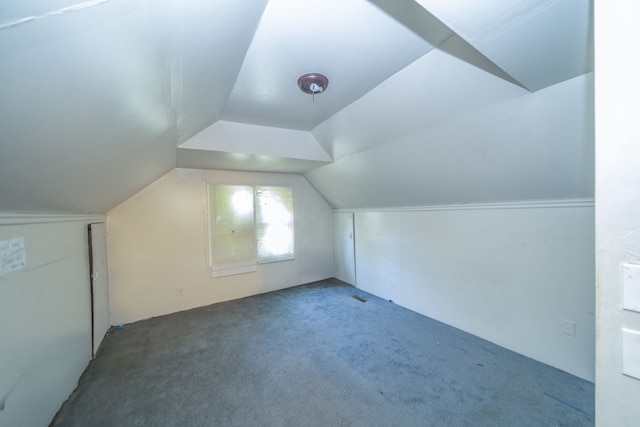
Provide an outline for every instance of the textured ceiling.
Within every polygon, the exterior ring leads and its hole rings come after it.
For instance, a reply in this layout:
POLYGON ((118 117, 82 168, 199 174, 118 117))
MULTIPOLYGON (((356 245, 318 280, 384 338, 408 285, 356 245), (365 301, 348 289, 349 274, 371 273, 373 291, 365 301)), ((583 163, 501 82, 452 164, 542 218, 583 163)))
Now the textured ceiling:
MULTIPOLYGON (((0 210, 106 212, 175 166, 307 173, 344 158, 398 140, 486 106, 533 93, 592 71, 591 1, 527 0, 458 1, 432 0, 286 0, 216 1, 166 0, 12 0, 0 5, 0 142, 0 210), (297 76, 312 71, 325 73, 330 81, 327 91, 313 99, 297 89, 297 76)), ((332 189, 322 190, 330 201, 332 189)))

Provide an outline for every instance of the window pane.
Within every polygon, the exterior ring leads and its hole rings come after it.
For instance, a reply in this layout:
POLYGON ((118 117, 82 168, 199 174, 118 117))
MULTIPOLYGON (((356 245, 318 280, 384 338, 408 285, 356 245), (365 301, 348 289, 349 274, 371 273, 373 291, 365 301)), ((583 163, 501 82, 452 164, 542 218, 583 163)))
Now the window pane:
POLYGON ((294 229, 293 206, 292 187, 256 187, 256 226, 258 259, 263 262, 290 259, 294 259, 294 229))
POLYGON ((254 222, 254 211, 253 188, 249 186, 227 185, 209 185, 210 218, 209 218, 211 241, 211 266, 214 272, 214 277, 222 275, 251 271, 255 271, 256 259, 256 238, 254 222))

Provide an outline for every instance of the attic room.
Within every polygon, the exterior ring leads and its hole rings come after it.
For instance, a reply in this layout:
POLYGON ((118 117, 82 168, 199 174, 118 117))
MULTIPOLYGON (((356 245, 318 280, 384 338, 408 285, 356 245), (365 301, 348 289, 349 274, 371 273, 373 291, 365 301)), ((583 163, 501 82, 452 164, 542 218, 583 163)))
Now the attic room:
MULTIPOLYGON (((638 139, 638 63, 633 59, 640 6, 623 0, 459 0, 239 1, 223 0, 27 0, 0 5, 0 335, 0 426, 48 426, 78 385, 83 372, 101 359, 101 343, 124 335, 141 322, 300 289, 301 285, 336 280, 368 302, 350 301, 368 309, 386 301, 390 309, 445 325, 595 387, 595 412, 583 411, 582 418, 598 426, 631 426, 640 418, 640 271, 638 139), (224 204, 215 197, 232 188, 250 189, 255 199, 287 189, 292 237, 286 258, 256 261, 255 246, 249 264, 218 268, 216 255, 234 251, 212 231, 224 204)), ((258 213, 251 211, 253 239, 258 213)), ((316 372, 318 382, 330 376, 316 372)))

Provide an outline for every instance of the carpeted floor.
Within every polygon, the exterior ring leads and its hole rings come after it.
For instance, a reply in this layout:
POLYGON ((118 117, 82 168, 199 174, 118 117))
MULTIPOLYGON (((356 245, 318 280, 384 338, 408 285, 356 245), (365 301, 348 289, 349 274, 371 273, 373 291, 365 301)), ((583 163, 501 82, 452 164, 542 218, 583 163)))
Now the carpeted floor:
POLYGON ((52 426, 466 426, 592 426, 594 422, 594 384, 532 360, 334 280, 328 280, 276 292, 213 305, 125 325, 123 329, 112 329, 80 380, 79 385, 53 421, 52 426))

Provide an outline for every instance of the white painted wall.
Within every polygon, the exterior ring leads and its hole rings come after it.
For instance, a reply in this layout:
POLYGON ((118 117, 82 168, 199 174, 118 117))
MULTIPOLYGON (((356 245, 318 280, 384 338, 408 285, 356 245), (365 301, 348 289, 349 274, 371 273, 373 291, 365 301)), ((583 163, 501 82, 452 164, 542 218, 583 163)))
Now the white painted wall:
MULTIPOLYGON (((406 136, 387 140, 383 143, 343 157, 335 153, 336 162, 308 172, 306 177, 326 197, 333 207, 347 209, 376 207, 495 202, 518 200, 544 200, 593 197, 594 158, 593 139, 593 75, 584 75, 537 92, 524 94, 496 104, 481 104, 474 110, 433 124, 429 113, 424 113, 423 127, 406 136)), ((418 117, 417 111, 429 111, 417 104, 400 102, 389 96, 385 105, 365 116, 367 120, 355 121, 365 127, 367 121, 376 129, 395 122, 400 117, 418 117), (395 113, 381 119, 390 108, 395 113)), ((339 123, 353 123, 343 118, 341 113, 329 121, 339 123)))
MULTIPOLYGON (((62 223, 60 217, 33 217, 2 215, 0 219, 0 241, 24 236, 27 262, 26 268, 0 278, 0 406, 4 399, 4 409, 0 410, 0 426, 47 426, 62 404, 77 385, 77 381, 91 358, 91 321, 88 243, 87 219, 67 217, 62 223)), ((105 220, 104 216, 93 220, 105 220)))
POLYGON ((594 238, 593 233, 594 215, 592 202, 568 203, 549 202, 538 204, 515 204, 438 207, 413 210, 355 211, 357 284, 359 288, 535 359, 591 381, 594 377, 594 238), (562 319, 576 322, 576 337, 562 334, 562 319))
POLYGON ((0 190, 0 209, 13 211, 106 212, 175 167, 176 146, 217 120, 225 105, 268 0, 240 2, 234 0, 198 1, 155 0, 99 1, 65 0, 3 2, 0 53, 3 64, 0 68, 0 169, 4 178, 0 190))
POLYGON ((333 276, 332 215, 330 207, 301 175, 201 170, 193 169, 175 169, 111 211, 108 216, 109 270, 113 324, 125 323, 222 301, 258 294, 327 278, 333 276), (258 272, 212 279, 208 259, 206 182, 231 184, 287 185, 293 187, 294 199, 296 260, 258 265, 258 272))
MULTIPOLYGON (((596 371, 596 425, 601 426, 636 426, 640 419, 640 381, 622 374, 622 327, 640 331, 640 314, 622 309, 622 263, 640 264, 640 127, 639 123, 640 63, 632 52, 637 51, 637 41, 640 36, 640 3, 622 0, 595 1, 596 39, 596 186, 596 254, 597 278, 596 308, 597 314, 596 371)), ((636 351, 632 355, 638 367, 640 360, 636 351)))
POLYGON ((581 74, 588 70, 593 70, 593 60, 591 47, 592 23, 592 1, 533 1, 493 0, 489 1, 463 0, 452 2, 437 0, 415 0, 421 5, 495 63, 530 90, 535 91, 581 74))

